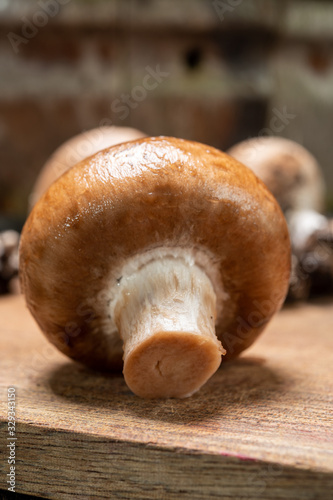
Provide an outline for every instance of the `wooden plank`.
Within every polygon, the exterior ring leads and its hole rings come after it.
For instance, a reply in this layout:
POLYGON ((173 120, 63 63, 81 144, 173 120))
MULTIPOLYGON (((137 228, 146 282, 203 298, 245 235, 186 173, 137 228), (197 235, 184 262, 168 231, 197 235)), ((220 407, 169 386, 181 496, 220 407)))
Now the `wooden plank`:
POLYGON ((8 386, 16 387, 17 455, 17 491, 57 499, 88 499, 136 498, 140 499, 189 498, 306 499, 331 498, 333 483, 332 395, 333 391, 333 301, 303 305, 285 309, 275 318, 259 341, 237 361, 225 363, 200 392, 187 400, 145 401, 136 397, 127 388, 121 375, 96 374, 69 360, 47 343, 25 308, 22 297, 7 297, 0 300, 1 404, 1 471, 0 488, 6 489, 7 462, 5 445, 7 437, 6 400, 8 386))

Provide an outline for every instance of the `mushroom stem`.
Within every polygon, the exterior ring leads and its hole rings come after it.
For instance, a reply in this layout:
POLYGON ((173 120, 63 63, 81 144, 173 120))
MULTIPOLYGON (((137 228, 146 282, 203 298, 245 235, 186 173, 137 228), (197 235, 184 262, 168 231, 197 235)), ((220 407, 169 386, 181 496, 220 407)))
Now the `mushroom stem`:
POLYGON ((311 209, 301 209, 297 210, 291 210, 285 214, 289 227, 291 240, 295 254, 303 253, 307 243, 311 236, 312 236, 318 231, 323 231, 328 229, 329 225, 329 219, 323 215, 311 209))
POLYGON ((181 258, 165 257, 148 263, 128 277, 122 278, 117 302, 114 309, 115 319, 119 331, 124 343, 124 376, 127 384, 134 393, 145 398, 186 397, 197 391, 212 375, 220 365, 223 349, 215 334, 216 296, 210 279, 196 264, 190 265, 181 258))

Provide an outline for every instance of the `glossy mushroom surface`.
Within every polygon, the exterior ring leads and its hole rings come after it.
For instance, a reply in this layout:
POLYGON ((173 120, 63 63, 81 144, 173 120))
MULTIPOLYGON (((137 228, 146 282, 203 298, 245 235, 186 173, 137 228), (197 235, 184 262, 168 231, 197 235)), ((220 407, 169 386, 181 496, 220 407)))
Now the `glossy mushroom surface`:
POLYGON ((43 167, 39 174, 31 193, 29 201, 29 208, 30 210, 54 181, 70 168, 81 161, 99 151, 117 144, 145 137, 145 134, 133 128, 125 127, 107 126, 109 127, 101 127, 85 131, 73 137, 60 146, 53 154, 43 167))
POLYGON ((229 156, 203 144, 166 137, 153 137, 118 145, 102 151, 73 167, 53 184, 34 207, 23 230, 20 249, 21 280, 28 307, 46 336, 64 353, 76 360, 99 369, 121 370, 124 355, 124 376, 132 391, 143 397, 186 397, 199 389, 218 367, 223 353, 230 359, 251 345, 283 302, 287 291, 290 271, 290 246, 287 226, 278 203, 265 186, 250 170, 229 156))

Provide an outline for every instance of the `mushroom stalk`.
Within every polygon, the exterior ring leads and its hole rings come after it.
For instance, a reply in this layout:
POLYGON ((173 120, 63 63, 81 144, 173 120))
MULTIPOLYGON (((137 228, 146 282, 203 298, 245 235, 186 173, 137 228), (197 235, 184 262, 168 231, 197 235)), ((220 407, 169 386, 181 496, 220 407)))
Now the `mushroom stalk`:
POLYGON ((308 241, 316 232, 328 230, 329 226, 329 219, 323 215, 314 210, 308 209, 303 209, 299 210, 291 210, 285 214, 289 227, 291 240, 294 251, 297 255, 304 252, 308 241))
POLYGON ((312 293, 316 294, 329 293, 332 291, 333 279, 333 247, 332 243, 333 239, 332 222, 327 217, 313 210, 304 210, 295 210, 287 212, 286 217, 288 223, 291 239, 293 251, 292 270, 292 279, 290 285, 289 297, 293 299, 307 299, 312 293))
POLYGON ((207 381, 220 365, 223 349, 215 334, 216 296, 211 282, 206 273, 195 264, 191 265, 180 258, 166 257, 149 262, 129 276, 122 278, 119 284, 119 294, 114 310, 116 324, 124 343, 124 377, 131 390, 139 396, 151 398, 160 397, 187 397, 194 393, 207 381))

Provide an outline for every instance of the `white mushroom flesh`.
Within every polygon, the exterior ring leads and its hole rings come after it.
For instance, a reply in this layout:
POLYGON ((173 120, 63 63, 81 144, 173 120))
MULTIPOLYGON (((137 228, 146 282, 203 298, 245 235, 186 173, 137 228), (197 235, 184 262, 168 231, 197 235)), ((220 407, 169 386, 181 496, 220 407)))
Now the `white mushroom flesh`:
POLYGON ((117 295, 112 305, 113 316, 124 344, 124 374, 127 384, 136 394, 146 397, 187 397, 197 391, 219 367, 224 350, 215 334, 216 304, 216 295, 211 281, 205 272, 192 260, 170 256, 149 261, 119 281, 117 295))

